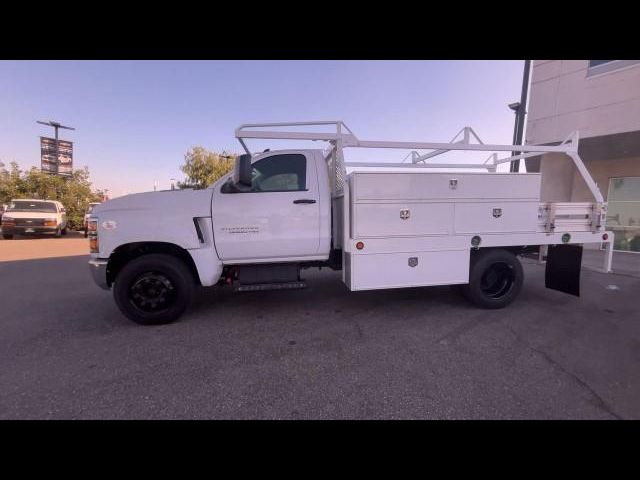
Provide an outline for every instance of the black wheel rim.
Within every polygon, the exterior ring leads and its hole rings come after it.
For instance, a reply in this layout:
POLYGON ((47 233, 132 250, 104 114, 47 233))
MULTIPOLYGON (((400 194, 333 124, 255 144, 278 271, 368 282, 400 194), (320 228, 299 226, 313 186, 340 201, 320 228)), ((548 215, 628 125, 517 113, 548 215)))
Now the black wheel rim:
POLYGON ((483 274, 480 283, 482 293, 487 297, 497 299, 502 298, 510 292, 515 282, 515 273, 512 265, 504 262, 497 262, 490 265, 483 274))
POLYGON ((169 309, 175 304, 177 297, 176 289, 170 279, 164 274, 157 272, 147 272, 138 277, 131 283, 129 300, 131 304, 140 311, 146 313, 160 313, 169 309))

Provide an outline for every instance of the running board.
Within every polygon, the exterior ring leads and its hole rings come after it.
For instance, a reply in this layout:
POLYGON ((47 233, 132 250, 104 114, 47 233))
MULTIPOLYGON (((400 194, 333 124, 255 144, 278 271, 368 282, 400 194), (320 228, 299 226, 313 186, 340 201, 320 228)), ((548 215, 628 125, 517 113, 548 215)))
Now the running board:
POLYGON ((239 292, 244 291, 258 291, 279 290, 302 289, 307 287, 306 281, 293 281, 295 282, 273 283, 254 284, 248 285, 239 285, 233 288, 234 290, 239 292))

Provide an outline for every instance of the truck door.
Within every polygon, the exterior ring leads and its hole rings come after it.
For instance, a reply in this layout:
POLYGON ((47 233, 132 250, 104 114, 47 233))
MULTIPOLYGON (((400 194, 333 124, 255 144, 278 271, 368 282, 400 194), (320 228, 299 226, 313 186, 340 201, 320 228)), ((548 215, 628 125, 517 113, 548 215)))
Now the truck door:
POLYGON ((216 250, 223 261, 284 261, 317 255, 319 247, 320 223, 320 210, 316 166, 313 155, 300 152, 262 154, 252 161, 253 177, 251 191, 228 193, 218 185, 213 193, 212 217, 216 250))

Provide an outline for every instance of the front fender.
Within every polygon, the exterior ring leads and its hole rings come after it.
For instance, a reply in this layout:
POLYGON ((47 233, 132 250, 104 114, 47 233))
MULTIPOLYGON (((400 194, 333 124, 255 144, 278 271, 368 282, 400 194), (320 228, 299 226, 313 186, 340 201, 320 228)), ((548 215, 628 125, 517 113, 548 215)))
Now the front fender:
POLYGON ((108 258, 118 246, 131 243, 148 242, 161 242, 174 244, 186 250, 199 249, 203 246, 198 237, 193 218, 182 212, 165 212, 160 216, 157 211, 145 209, 128 209, 126 210, 111 210, 103 212, 98 216, 98 224, 99 256, 103 258, 108 258))

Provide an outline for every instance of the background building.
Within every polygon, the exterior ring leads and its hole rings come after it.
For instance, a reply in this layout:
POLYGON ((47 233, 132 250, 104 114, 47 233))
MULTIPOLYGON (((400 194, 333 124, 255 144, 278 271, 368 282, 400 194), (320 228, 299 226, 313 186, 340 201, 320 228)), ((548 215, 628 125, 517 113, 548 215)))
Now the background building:
MULTIPOLYGON (((575 130, 580 131, 579 153, 609 204, 607 226, 615 232, 615 249, 640 252, 640 60, 537 60, 532 63, 531 82, 525 143, 557 145, 575 130)), ((527 171, 542 171, 542 200, 547 201, 593 201, 591 194, 569 158, 559 154, 548 154, 526 160, 527 171)))

